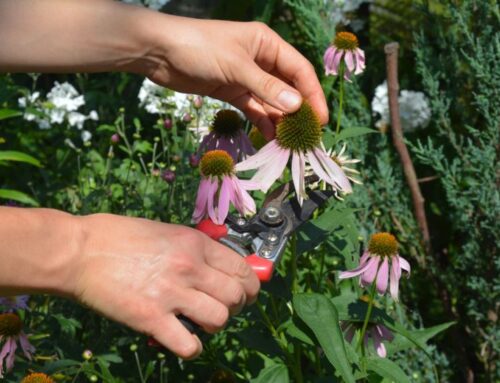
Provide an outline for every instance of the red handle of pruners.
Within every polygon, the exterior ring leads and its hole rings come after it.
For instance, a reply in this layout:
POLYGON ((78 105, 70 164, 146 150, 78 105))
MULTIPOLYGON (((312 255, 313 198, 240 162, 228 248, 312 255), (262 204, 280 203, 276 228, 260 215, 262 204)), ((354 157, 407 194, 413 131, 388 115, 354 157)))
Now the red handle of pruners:
MULTIPOLYGON (((273 262, 267 259, 262 258, 254 254, 244 257, 246 263, 250 265, 258 277, 261 282, 266 282, 270 281, 273 273, 273 262)), ((206 219, 199 222, 196 228, 206 234, 211 238, 215 240, 219 240, 221 238, 226 236, 228 232, 226 225, 218 225, 209 219, 206 219)))

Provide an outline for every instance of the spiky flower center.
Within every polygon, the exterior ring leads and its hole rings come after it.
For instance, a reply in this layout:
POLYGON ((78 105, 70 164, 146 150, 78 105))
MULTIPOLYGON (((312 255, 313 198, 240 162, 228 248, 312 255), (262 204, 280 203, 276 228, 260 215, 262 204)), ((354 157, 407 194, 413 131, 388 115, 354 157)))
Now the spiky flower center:
POLYGON ((359 45, 357 37, 352 33, 348 32, 338 32, 335 37, 333 44, 339 49, 344 50, 352 50, 357 49, 359 45))
POLYGON ((220 136, 228 138, 235 137, 243 128, 243 121, 239 114, 236 111, 228 109, 222 109, 217 112, 211 127, 211 130, 220 136))
POLYGON ((226 151, 222 150, 213 150, 205 153, 200 161, 200 170, 202 174, 206 177, 211 176, 216 176, 220 177, 225 175, 229 175, 233 172, 234 166, 234 162, 232 158, 226 151))
POLYGON ((15 336, 19 335, 22 329, 22 322, 18 315, 11 313, 0 314, 0 337, 6 337, 15 336))
POLYGON ((25 377, 21 382, 22 383, 54 383, 54 380, 45 374, 43 373, 31 373, 31 374, 25 377))
POLYGON ((321 124, 319 118, 308 102, 303 102, 298 111, 283 115, 276 127, 276 138, 280 146, 298 152, 305 152, 312 149, 320 144, 322 131, 321 124))
POLYGON ((397 240, 392 234, 385 232, 373 234, 370 240, 368 248, 369 252, 373 255, 377 255, 383 257, 388 257, 393 256, 397 254, 398 246, 397 240))

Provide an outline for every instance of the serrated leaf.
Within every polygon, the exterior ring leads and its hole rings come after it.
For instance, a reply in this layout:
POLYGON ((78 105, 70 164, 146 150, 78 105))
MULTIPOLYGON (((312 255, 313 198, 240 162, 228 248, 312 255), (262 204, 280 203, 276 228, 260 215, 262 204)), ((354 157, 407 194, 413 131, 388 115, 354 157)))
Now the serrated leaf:
POLYGON ((274 364, 261 370, 257 378, 251 380, 251 383, 288 383, 289 381, 288 369, 284 364, 278 363, 279 364, 274 364))
POLYGON ((350 127, 340 131, 340 133, 334 137, 334 144, 346 139, 360 136, 373 133, 377 133, 377 130, 375 130, 365 127, 350 127))
POLYGON ((410 381, 404 371, 394 362, 386 358, 370 357, 366 359, 366 365, 367 369, 376 373, 383 378, 387 379, 391 382, 398 383, 409 383, 410 381))
POLYGON ((293 297, 293 305, 297 314, 312 331, 323 349, 327 358, 345 382, 352 383, 355 381, 347 355, 342 332, 340 328, 338 314, 336 308, 328 298, 320 294, 308 293, 306 294, 298 294, 293 297))
POLYGON ((22 192, 16 191, 17 190, 0 189, 0 198, 16 201, 25 204, 37 207, 39 204, 38 202, 28 195, 22 192))
POLYGON ((22 115, 22 112, 16 110, 8 109, 0 109, 0 120, 2 120, 10 118, 17 117, 22 115))
POLYGON ((21 152, 15 151, 0 151, 0 161, 13 161, 27 163, 38 167, 42 167, 40 161, 30 155, 21 152))
POLYGON ((99 355, 98 358, 99 358, 110 363, 122 363, 123 361, 123 360, 119 355, 113 354, 102 354, 104 355, 99 355))
POLYGON ((42 372, 43 372, 50 375, 58 371, 69 368, 69 367, 80 366, 81 362, 75 360, 67 359, 61 359, 63 360, 58 360, 47 364, 43 367, 42 372))

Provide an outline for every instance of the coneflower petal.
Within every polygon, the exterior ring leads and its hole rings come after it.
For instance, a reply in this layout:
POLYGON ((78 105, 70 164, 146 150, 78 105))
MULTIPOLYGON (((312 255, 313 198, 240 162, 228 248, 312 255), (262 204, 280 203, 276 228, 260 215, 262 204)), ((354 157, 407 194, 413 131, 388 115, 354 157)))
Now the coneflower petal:
POLYGON ((401 273, 400 270, 399 260, 397 256, 393 256, 391 261, 390 278, 390 293, 392 297, 395 301, 398 301, 399 283, 401 273))
POLYGON ((315 148, 314 151, 317 157, 329 176, 331 180, 336 183, 331 185, 337 187, 341 190, 348 193, 352 192, 352 188, 348 179, 342 170, 325 152, 318 148, 315 148))
POLYGON ((210 183, 210 179, 202 178, 198 189, 197 196, 195 204, 195 209, 192 218, 195 223, 199 222, 206 214, 207 201, 207 197, 210 183))
POLYGON ((218 223, 220 224, 224 223, 229 211, 230 198, 231 190, 233 186, 231 180, 230 176, 223 176, 222 184, 220 188, 219 197, 217 208, 217 215, 218 223))
POLYGON ((341 272, 339 275, 339 279, 343 279, 355 277, 364 273, 372 266, 374 262, 377 262, 375 258, 371 258, 368 262, 359 265, 359 266, 352 270, 341 272))
POLYGON ((221 224, 218 220, 216 214, 214 206, 214 203, 215 195, 218 189, 218 181, 219 180, 215 179, 214 180, 210 180, 209 186, 207 194, 207 211, 210 218, 213 222, 217 224, 221 224))
POLYGON ((379 266, 380 258, 379 256, 372 256, 367 264, 367 267, 365 272, 361 275, 361 279, 360 281, 363 287, 364 286, 368 286, 372 284, 375 279, 377 272, 379 266))
POLYGON ((345 52, 344 61, 345 63, 348 71, 351 72, 353 72, 355 68, 353 53, 351 51, 347 51, 345 52))
POLYGON ((254 155, 247 157, 244 161, 240 162, 235 165, 235 171, 242 171, 254 169, 259 168, 264 165, 269 163, 281 148, 279 146, 275 139, 268 143, 254 155))
POLYGON ((290 154, 290 150, 278 147, 276 152, 273 157, 272 160, 258 170, 256 174, 251 178, 251 181, 260 184, 262 191, 266 192, 278 178, 282 175, 285 168, 287 164, 290 154))
POLYGON ((375 328, 376 326, 375 327, 371 329, 371 333, 373 341, 374 347, 377 353, 381 358, 385 358, 387 354, 385 346, 382 341, 382 339, 380 335, 375 328))
POLYGON ((382 264, 379 269, 377 276, 376 284, 377 292, 382 295, 386 292, 388 284, 389 274, 389 264, 388 257, 384 257, 382 264))
POLYGON ((402 257, 398 255, 396 255, 398 258, 400 266, 401 269, 406 271, 408 273, 408 277, 409 276, 411 272, 411 268, 409 263, 402 257))

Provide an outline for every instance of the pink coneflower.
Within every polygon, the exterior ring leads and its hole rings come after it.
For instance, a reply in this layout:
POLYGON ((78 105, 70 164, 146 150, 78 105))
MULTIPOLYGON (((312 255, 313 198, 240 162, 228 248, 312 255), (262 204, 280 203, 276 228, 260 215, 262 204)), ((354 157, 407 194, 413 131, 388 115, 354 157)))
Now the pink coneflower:
POLYGON ((11 370, 14 364, 15 356, 15 352, 18 346, 17 341, 20 343, 22 350, 27 358, 31 361, 32 355, 35 351, 35 348, 30 344, 26 335, 22 329, 22 322, 18 315, 13 313, 4 313, 0 315, 0 342, 5 342, 0 352, 0 378, 3 377, 3 364, 5 359, 6 371, 11 370))
POLYGON ((254 214, 256 210, 255 202, 246 190, 255 190, 256 188, 252 182, 239 180, 234 174, 234 162, 231 156, 226 152, 222 150, 213 150, 204 154, 200 161, 200 170, 202 177, 198 191, 195 208, 192 219, 196 223, 207 217, 217 224, 223 224, 228 214, 231 202, 242 216, 249 213, 254 214))
MULTIPOLYGON (((383 342, 387 341, 391 342, 394 338, 393 334, 383 325, 379 324, 370 324, 367 329, 365 333, 363 341, 366 349, 368 347, 370 339, 372 340, 374 349, 380 357, 385 358, 387 354, 385 346, 383 342)), ((344 332, 344 336, 349 343, 351 343, 354 337, 356 330, 361 328, 361 324, 359 323, 350 322, 346 324, 345 323, 341 324, 341 327, 344 332)))
POLYGON ((319 118, 308 103, 304 102, 298 111, 290 114, 285 114, 277 125, 275 138, 263 147, 259 152, 236 165, 235 170, 240 171, 258 169, 251 181, 260 185, 264 193, 270 188, 277 178, 281 176, 287 164, 290 157, 292 157, 291 165, 292 177, 298 200, 300 205, 307 196, 305 189, 305 170, 307 161, 320 179, 332 186, 334 190, 348 193, 352 191, 350 182, 342 170, 328 155, 323 148, 321 140, 322 130, 319 118))
POLYGON ((210 128, 210 133, 203 138, 198 151, 201 154, 206 151, 215 150, 224 150, 230 154, 234 161, 238 161, 249 155, 254 154, 255 150, 244 130, 244 123, 238 112, 228 109, 222 109, 217 112, 210 128))
POLYGON ((365 67, 365 56, 363 51, 359 47, 357 36, 349 32, 340 32, 337 33, 333 42, 326 50, 324 56, 325 75, 338 75, 340 71, 340 67, 342 60, 345 64, 344 78, 348 81, 353 73, 356 75, 362 73, 365 67))
POLYGON ((6 311, 21 310, 27 310, 29 309, 27 304, 29 299, 29 295, 19 295, 21 296, 1 297, 0 298, 0 306, 3 306, 6 311))
POLYGON ((389 233, 382 232, 372 235, 368 248, 361 257, 359 266, 352 270, 340 273, 339 279, 350 278, 360 276, 360 284, 365 287, 371 285, 376 277, 376 289, 379 294, 384 294, 387 290, 389 279, 390 281, 390 293, 394 300, 398 301, 399 280, 402 274, 402 269, 409 274, 411 270, 410 265, 407 261, 398 254, 398 244, 394 236, 389 233))

